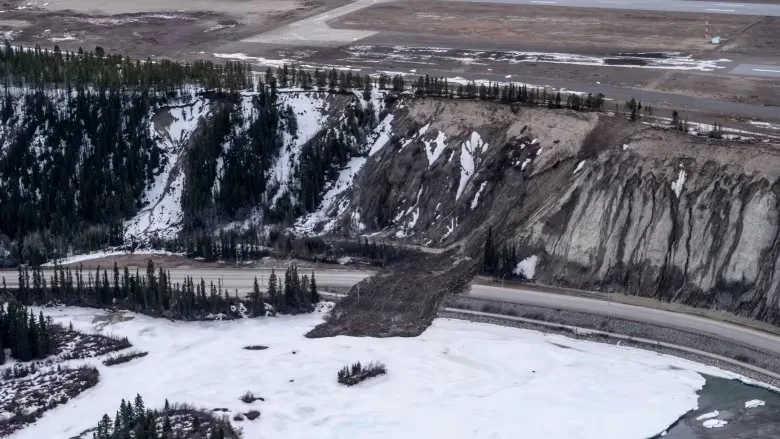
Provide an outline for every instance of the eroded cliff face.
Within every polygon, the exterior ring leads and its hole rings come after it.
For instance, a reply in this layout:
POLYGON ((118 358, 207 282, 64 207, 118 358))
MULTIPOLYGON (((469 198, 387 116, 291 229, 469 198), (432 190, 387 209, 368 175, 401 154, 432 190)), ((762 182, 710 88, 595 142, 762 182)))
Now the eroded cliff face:
POLYGON ((774 148, 755 145, 732 145, 722 142, 707 141, 653 130, 633 132, 624 141, 624 146, 609 147, 584 162, 577 174, 573 172, 576 160, 561 164, 560 169, 572 173, 567 184, 558 187, 547 204, 537 209, 521 226, 510 229, 509 234, 533 251, 543 254, 541 270, 537 270, 539 281, 588 288, 602 288, 729 310, 772 322, 778 321, 778 223, 778 173, 780 157, 774 148))
POLYGON ((732 143, 669 132, 601 115, 526 108, 515 109, 495 104, 411 99, 396 106, 386 144, 371 157, 328 215, 336 233, 382 236, 431 247, 462 247, 463 257, 479 258, 488 226, 492 226, 497 241, 518 244, 521 258, 538 255, 535 282, 656 297, 698 306, 715 307, 779 324, 780 246, 778 235, 780 155, 777 145, 732 143))

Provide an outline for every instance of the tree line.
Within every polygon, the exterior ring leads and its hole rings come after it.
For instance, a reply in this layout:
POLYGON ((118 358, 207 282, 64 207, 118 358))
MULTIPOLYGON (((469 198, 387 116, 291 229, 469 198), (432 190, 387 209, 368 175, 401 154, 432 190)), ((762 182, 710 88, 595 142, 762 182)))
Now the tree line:
POLYGON ((0 304, 0 366, 6 362, 5 349, 10 349, 11 356, 18 361, 24 362, 44 358, 56 351, 56 343, 53 326, 45 319, 42 312, 37 317, 24 306, 10 301, 5 307, 0 304))
POLYGON ((174 439, 195 437, 207 439, 231 439, 241 437, 228 421, 186 406, 179 406, 171 405, 166 399, 164 407, 161 411, 146 408, 142 397, 138 393, 133 402, 122 399, 119 407, 113 419, 105 413, 93 431, 93 439, 174 439))
POLYGON ((40 268, 18 267, 18 289, 10 292, 3 277, 3 294, 13 293, 15 298, 23 303, 32 304, 61 303, 66 305, 99 308, 116 307, 157 317, 165 317, 178 320, 203 320, 223 318, 257 317, 267 315, 266 302, 271 304, 275 312, 294 313, 311 312, 320 298, 314 274, 299 276, 297 266, 290 267, 282 280, 273 271, 267 292, 260 292, 256 278, 253 291, 246 299, 240 297, 238 291, 230 291, 222 286, 221 281, 207 283, 201 278, 199 282, 188 276, 181 282, 172 282, 170 272, 161 268, 156 270, 151 259, 143 275, 137 268, 133 274, 126 266, 122 271, 115 262, 111 275, 107 269, 98 268, 93 271, 60 266, 54 267, 48 281, 40 268))
POLYGON ((10 87, 29 88, 38 90, 83 88, 87 86, 97 89, 112 89, 128 87, 151 91, 151 93, 175 91, 187 85, 198 85, 211 90, 233 92, 253 87, 253 73, 247 63, 235 62, 216 63, 202 59, 191 63, 161 59, 144 61, 115 54, 108 54, 99 46, 89 52, 81 48, 76 52, 63 51, 56 45, 53 50, 44 49, 37 45, 33 48, 15 47, 7 40, 0 51, 0 79, 6 92, 10 87))
POLYGON ((151 243, 154 248, 161 248, 174 253, 183 253, 189 258, 201 258, 206 261, 226 261, 238 263, 258 260, 268 256, 274 256, 282 258, 294 258, 318 262, 339 263, 340 258, 349 257, 366 264, 383 266, 408 256, 411 250, 366 237, 325 239, 321 237, 299 236, 289 233, 283 227, 273 227, 261 233, 257 230, 221 230, 216 233, 206 233, 178 237, 171 240, 156 240, 151 243))

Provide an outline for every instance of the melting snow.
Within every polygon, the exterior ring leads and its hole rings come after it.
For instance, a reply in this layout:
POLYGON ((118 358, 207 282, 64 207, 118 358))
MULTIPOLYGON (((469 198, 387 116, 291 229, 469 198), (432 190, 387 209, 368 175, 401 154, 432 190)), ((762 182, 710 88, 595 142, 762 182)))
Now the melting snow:
MULTIPOLYGON (((65 438, 94 426, 106 411, 111 416, 121 398, 130 399, 141 393, 147 406, 160 408, 166 400, 189 403, 208 409, 225 406, 230 417, 248 409, 238 397, 249 389, 265 399, 260 420, 240 423, 246 438, 358 438, 365 439, 402 437, 441 438, 506 437, 509 431, 522 431, 526 437, 553 439, 627 439, 651 437, 697 405, 697 392, 706 383, 700 372, 721 376, 725 372, 682 359, 635 349, 572 339, 557 335, 459 320, 437 319, 421 336, 394 338, 343 337, 309 339, 301 335, 323 321, 323 314, 208 322, 175 322, 127 313, 133 319, 110 324, 105 330, 119 337, 128 337, 137 349, 149 352, 149 356, 115 367, 104 367, 99 359, 78 360, 78 364, 93 364, 100 369, 100 384, 15 434, 14 439, 65 438), (384 361, 389 373, 349 388, 336 383, 336 371, 349 361, 384 361), (257 342, 270 347, 259 354, 242 348, 257 342), (575 349, 560 349, 550 343, 563 343, 575 349), (614 416, 616 407, 620 407, 620 416, 614 416)), ((108 313, 100 310, 66 307, 43 310, 57 322, 88 332, 100 330, 108 313)))
POLYGON ((528 164, 531 163, 532 159, 530 158, 526 158, 522 164, 521 166, 521 170, 525 170, 528 164))
POLYGON ((524 259, 518 263, 516 267, 513 271, 514 274, 521 275, 525 278, 531 280, 534 278, 536 266, 538 261, 538 256, 533 255, 524 259))
POLYGON ((248 62, 253 62, 265 66, 282 67, 286 64, 292 64, 294 61, 287 59, 269 59, 267 58, 250 56, 242 53, 213 53, 212 55, 217 58, 237 60, 248 62))
POLYGON ((474 210, 478 205, 480 195, 485 187, 487 183, 488 182, 483 182, 480 186, 473 199, 471 205, 471 210, 474 210))
MULTIPOLYGON (((54 262, 60 265, 72 264, 85 261, 97 259, 114 256, 123 256, 131 253, 125 250, 109 250, 105 251, 102 251, 85 254, 71 256, 44 264, 42 266, 54 266, 54 262)), ((182 255, 179 254, 161 250, 138 249, 132 253, 134 254, 149 255, 182 255)))
POLYGON ((763 406, 765 405, 765 402, 761 400, 751 400, 746 402, 745 403, 745 408, 749 408, 747 409, 763 406))
POLYGON ((780 130, 780 124, 774 124, 766 122, 758 121, 749 121, 748 123, 755 126, 775 130, 780 130))
POLYGON ((461 150, 460 164, 461 166, 461 172, 459 184, 455 199, 458 200, 462 194, 470 178, 473 174, 475 169, 475 156, 478 152, 478 149, 482 151, 487 150, 488 144, 483 142, 479 134, 476 131, 471 134, 470 139, 463 143, 461 150))
POLYGON ((686 172, 684 170, 680 170, 678 175, 678 179, 673 183, 671 185, 672 188, 678 198, 679 198, 682 191, 686 176, 686 172))
POLYGON ((576 174, 582 169, 585 163, 585 160, 583 160, 579 162, 573 173, 576 174))
POLYGON ((718 417, 719 416, 719 412, 720 411, 716 410, 711 412, 703 414, 696 418, 696 420, 704 420, 718 417))
POLYGON ((442 241, 451 235, 451 234, 457 226, 458 225, 457 218, 452 218, 451 220, 451 224, 448 226, 446 226, 446 231, 444 235, 443 235, 441 239, 442 241))
POLYGON ((422 140, 425 145, 425 150, 428 160, 430 166, 438 159, 446 147, 446 134, 440 130, 435 140, 430 141, 422 140), (433 150, 431 147, 433 143, 433 150))
POLYGON ((720 428, 728 424, 728 422, 724 420, 712 419, 710 419, 705 421, 701 424, 706 428, 720 428))

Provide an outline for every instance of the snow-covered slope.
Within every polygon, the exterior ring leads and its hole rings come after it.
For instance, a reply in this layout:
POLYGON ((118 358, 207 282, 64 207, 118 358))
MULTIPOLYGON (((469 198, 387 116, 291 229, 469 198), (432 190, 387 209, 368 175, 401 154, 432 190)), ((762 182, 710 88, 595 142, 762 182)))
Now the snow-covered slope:
POLYGON ((259 419, 241 423, 246 438, 449 438, 510 438, 522 431, 523 437, 553 439, 645 439, 662 431, 684 413, 697 407, 697 392, 706 382, 699 373, 728 377, 732 375, 707 366, 657 353, 572 339, 525 330, 454 320, 439 319, 419 337, 382 339, 343 337, 308 339, 302 335, 322 320, 321 314, 220 322, 183 323, 129 314, 130 320, 106 325, 105 311, 77 308, 45 309, 56 321, 85 331, 100 330, 128 338, 139 350, 148 351, 150 355, 121 365, 106 368, 98 359, 72 361, 97 365, 101 382, 69 403, 46 413, 41 420, 14 435, 12 439, 67 439, 95 425, 105 412, 112 416, 121 398, 130 399, 140 392, 149 407, 161 407, 165 400, 191 403, 209 409, 225 407, 229 415, 254 409, 261 411, 259 419), (336 371, 349 362, 384 361, 389 373, 350 388, 337 384, 336 371), (246 390, 266 399, 249 405, 238 400, 246 390), (247 351, 242 347, 258 343, 269 347, 266 351, 247 351))
POLYGON ((137 241, 142 242, 152 237, 163 239, 174 239, 179 232, 182 218, 181 199, 185 175, 180 159, 182 158, 187 141, 198 126, 199 121, 209 113, 210 107, 206 99, 196 98, 193 104, 167 108, 167 117, 160 117, 165 114, 158 113, 153 128, 161 138, 160 147, 165 151, 167 158, 156 175, 154 183, 144 193, 142 200, 144 207, 131 219, 125 222, 125 242, 137 241))
POLYGON ((284 133, 284 145, 281 153, 273 165, 272 172, 269 176, 269 184, 277 188, 270 202, 274 203, 283 196, 291 194, 290 187, 293 182, 294 170, 299 163, 300 154, 303 146, 324 129, 329 121, 327 93, 296 91, 289 91, 281 90, 279 95, 278 102, 281 108, 291 107, 297 122, 297 131, 295 135, 284 133))

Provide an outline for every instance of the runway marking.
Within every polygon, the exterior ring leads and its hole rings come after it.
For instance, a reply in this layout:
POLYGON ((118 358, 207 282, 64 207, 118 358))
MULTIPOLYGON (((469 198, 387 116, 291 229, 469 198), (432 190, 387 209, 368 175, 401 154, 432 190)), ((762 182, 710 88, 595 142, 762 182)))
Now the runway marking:
POLYGON ((716 12, 735 12, 735 10, 733 9, 721 9, 707 8, 709 9, 705 9, 705 11, 716 12))
POLYGON ((540 4, 554 4, 558 2, 553 1, 533 0, 529 2, 531 3, 540 4))
POLYGON ((625 5, 632 4, 629 2, 611 1, 601 1, 598 3, 605 4, 620 4, 625 5))
POLYGON ((753 71, 762 72, 780 73, 780 70, 762 69, 752 69, 753 71))
POLYGON ((726 3, 716 3, 716 6, 722 6, 739 7, 743 7, 746 5, 742 4, 726 3))

